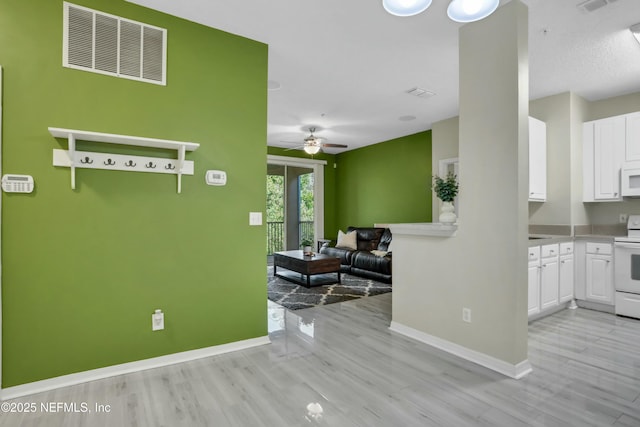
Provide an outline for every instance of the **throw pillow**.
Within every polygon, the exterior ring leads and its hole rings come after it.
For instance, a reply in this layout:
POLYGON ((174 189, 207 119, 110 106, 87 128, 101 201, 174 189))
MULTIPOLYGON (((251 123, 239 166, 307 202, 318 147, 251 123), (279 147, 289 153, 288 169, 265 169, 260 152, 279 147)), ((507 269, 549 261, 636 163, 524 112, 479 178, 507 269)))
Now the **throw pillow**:
POLYGON ((392 245, 393 241, 391 241, 388 246, 387 248, 387 252, 392 252, 392 245))
POLYGON ((339 230, 337 240, 335 247, 344 249, 357 250, 357 237, 356 230, 346 233, 346 234, 339 230))

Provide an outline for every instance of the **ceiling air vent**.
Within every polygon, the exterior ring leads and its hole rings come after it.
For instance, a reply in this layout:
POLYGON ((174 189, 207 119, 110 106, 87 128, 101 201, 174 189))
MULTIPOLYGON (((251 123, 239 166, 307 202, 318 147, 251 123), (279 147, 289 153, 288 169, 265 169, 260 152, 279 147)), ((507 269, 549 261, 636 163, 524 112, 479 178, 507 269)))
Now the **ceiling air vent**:
POLYGON ((592 12, 603 7, 609 5, 607 4, 613 3, 618 0, 589 0, 576 5, 579 9, 585 12, 592 12))
POLYGON ((63 66, 71 68, 164 85, 166 84, 166 29, 156 27, 64 2, 64 27, 63 66))

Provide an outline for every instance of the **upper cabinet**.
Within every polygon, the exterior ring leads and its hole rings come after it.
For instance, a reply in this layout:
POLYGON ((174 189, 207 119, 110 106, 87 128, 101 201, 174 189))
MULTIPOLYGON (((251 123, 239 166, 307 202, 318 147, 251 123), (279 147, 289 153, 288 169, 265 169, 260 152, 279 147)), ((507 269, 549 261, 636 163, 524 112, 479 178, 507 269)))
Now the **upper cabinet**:
MULTIPOLYGON (((622 197, 620 189, 620 173, 625 157, 627 139, 626 136, 627 116, 618 116, 583 123, 583 201, 587 202, 600 201, 621 201, 622 197)), ((640 148, 636 148, 638 155, 640 155, 640 148)))
POLYGON ((626 161, 640 161, 640 112, 636 112, 628 115, 626 115, 626 161))
POLYGON ((547 182, 546 149, 547 142, 546 139, 546 124, 539 120, 529 116, 529 201, 545 202, 547 194, 547 182))

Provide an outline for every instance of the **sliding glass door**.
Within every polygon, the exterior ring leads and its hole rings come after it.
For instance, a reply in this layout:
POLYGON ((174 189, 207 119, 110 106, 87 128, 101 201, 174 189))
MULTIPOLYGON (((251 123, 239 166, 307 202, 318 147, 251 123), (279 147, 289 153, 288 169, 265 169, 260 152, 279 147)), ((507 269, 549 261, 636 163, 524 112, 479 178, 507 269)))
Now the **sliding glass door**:
POLYGON ((322 179, 317 178, 322 171, 323 162, 275 156, 269 156, 267 172, 267 205, 266 209, 267 239, 267 256, 278 251, 299 249, 301 241, 309 240, 315 243, 318 238, 322 238, 323 227, 320 219, 324 216, 320 210, 323 200, 322 179))

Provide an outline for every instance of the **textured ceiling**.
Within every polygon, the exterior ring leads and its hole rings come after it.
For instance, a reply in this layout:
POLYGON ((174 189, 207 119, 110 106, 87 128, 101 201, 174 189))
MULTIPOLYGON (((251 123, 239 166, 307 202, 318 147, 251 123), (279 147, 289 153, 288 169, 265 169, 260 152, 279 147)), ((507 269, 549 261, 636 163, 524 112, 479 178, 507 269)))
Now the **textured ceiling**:
MULTIPOLYGON (((449 20, 446 15, 447 0, 435 0, 429 9, 417 16, 404 18, 393 16, 384 11, 381 0, 243 0, 130 0, 128 1, 269 44, 269 80, 281 88, 269 91, 267 144, 274 146, 292 146, 281 141, 302 141, 311 125, 317 128, 316 134, 331 143, 346 144, 352 149, 430 129, 431 123, 458 115, 458 29, 462 25, 449 20), (405 91, 419 86, 436 94, 428 99, 410 96, 405 91)), ((640 46, 627 28, 640 21, 640 0, 618 0, 589 14, 576 7, 585 0, 522 0, 529 8, 529 55, 531 100, 571 90, 590 101, 640 91, 640 46)), ((345 151, 341 149, 326 149, 330 153, 345 151)))

